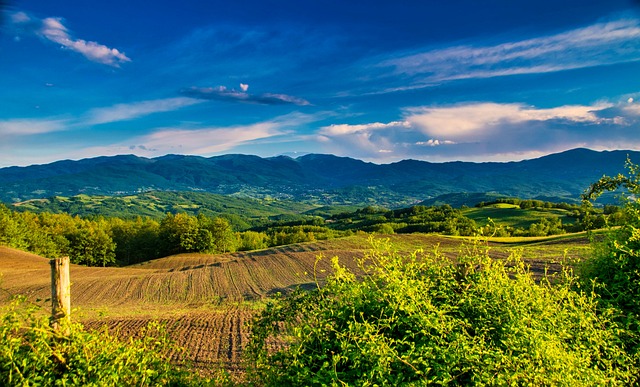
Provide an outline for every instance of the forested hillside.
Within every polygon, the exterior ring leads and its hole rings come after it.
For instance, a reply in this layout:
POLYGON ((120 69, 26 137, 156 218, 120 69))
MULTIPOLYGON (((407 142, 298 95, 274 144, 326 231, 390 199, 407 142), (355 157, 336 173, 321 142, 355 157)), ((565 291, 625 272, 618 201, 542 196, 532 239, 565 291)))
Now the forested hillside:
POLYGON ((94 195, 128 195, 151 191, 199 191, 264 199, 270 197, 300 201, 322 205, 381 205, 393 208, 404 207, 445 194, 465 192, 489 192, 507 196, 558 201, 570 201, 578 199, 584 188, 604 174, 614 174, 622 168, 628 155, 633 160, 640 159, 640 153, 633 151, 596 152, 584 149, 577 149, 566 152, 520 162, 498 163, 481 163, 459 162, 434 163, 412 160, 380 165, 349 158, 310 154, 293 159, 285 156, 266 158, 244 155, 227 155, 208 158, 193 156, 171 155, 150 159, 128 155, 59 162, 44 165, 0 168, 0 201, 11 203, 57 196, 94 195))

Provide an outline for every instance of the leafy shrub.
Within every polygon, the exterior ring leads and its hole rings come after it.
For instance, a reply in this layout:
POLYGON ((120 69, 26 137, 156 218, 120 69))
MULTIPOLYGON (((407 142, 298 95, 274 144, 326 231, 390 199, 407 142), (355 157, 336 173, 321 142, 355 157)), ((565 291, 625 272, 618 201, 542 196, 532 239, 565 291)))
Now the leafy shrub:
POLYGON ((425 254, 419 251, 405 257, 393 251, 388 241, 372 241, 375 248, 360 261, 360 269, 365 273, 360 278, 340 265, 337 258, 332 258, 333 272, 326 284, 312 292, 296 292, 292 296, 271 302, 252 325, 252 336, 246 352, 249 360, 251 378, 257 385, 340 385, 387 386, 405 384, 470 385, 625 385, 632 382, 636 372, 628 356, 618 344, 619 327, 612 320, 609 310, 597 311, 595 299, 571 290, 572 276, 556 285, 536 283, 516 253, 507 262, 492 260, 478 243, 470 247, 454 262, 437 253, 425 254), (285 343, 282 349, 274 350, 274 343, 285 343))
POLYGON ((597 182, 593 184, 583 196, 585 200, 594 200, 606 191, 614 191, 620 188, 625 188, 627 195, 624 199, 625 203, 622 218, 626 220, 621 227, 611 229, 603 241, 597 245, 594 256, 581 266, 582 285, 594 288, 600 299, 601 303, 607 306, 614 307, 619 311, 615 319, 626 327, 625 343, 629 352, 636 357, 636 361, 640 363, 640 166, 634 164, 627 160, 627 175, 619 174, 614 177, 604 176, 597 182))
POLYGON ((85 332, 80 325, 69 326, 70 334, 65 337, 57 335, 49 326, 48 318, 42 314, 38 307, 31 306, 22 300, 15 301, 0 314, 0 381, 2 385, 11 386, 151 386, 178 385, 205 385, 204 381, 185 370, 169 363, 169 358, 173 351, 180 350, 170 343, 162 328, 155 324, 150 324, 142 334, 141 339, 132 339, 126 343, 120 341, 105 331, 99 332, 85 332))

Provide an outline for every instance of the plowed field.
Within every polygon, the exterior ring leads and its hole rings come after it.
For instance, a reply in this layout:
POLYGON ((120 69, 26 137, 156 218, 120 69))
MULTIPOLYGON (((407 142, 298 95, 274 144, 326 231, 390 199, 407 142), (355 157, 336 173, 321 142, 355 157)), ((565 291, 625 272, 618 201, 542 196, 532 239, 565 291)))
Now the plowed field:
MULTIPOLYGON (((183 364, 187 363, 191 365, 197 370, 205 374, 221 368, 227 370, 233 375, 239 375, 242 371, 242 350, 248 339, 248 325, 255 311, 245 307, 229 307, 217 311, 205 312, 195 312, 169 318, 159 318, 153 319, 166 327, 169 337, 186 351, 173 354, 173 361, 183 364)), ((111 319, 89 320, 84 323, 85 327, 89 329, 98 329, 106 326, 110 332, 124 338, 137 336, 143 328, 147 326, 151 320, 147 318, 109 318, 111 319)))

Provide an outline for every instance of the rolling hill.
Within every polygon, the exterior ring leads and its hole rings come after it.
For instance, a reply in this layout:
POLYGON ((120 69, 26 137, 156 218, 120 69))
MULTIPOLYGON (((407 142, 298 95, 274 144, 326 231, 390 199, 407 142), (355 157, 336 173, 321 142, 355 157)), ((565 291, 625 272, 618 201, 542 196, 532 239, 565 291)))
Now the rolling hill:
MULTIPOLYGON (((123 267, 89 267, 71 264, 71 269, 73 305, 85 312, 108 308, 120 315, 147 313, 151 315, 162 314, 170 310, 205 307, 216 302, 237 302, 263 300, 278 292, 286 292, 298 286, 314 286, 314 265, 319 281, 331 270, 330 257, 338 256, 342 265, 357 271, 357 263, 354 258, 362 257, 371 247, 365 234, 344 238, 283 246, 262 250, 221 254, 180 254, 123 267), (316 263, 316 258, 320 255, 327 257, 316 263)), ((33 300, 50 298, 50 270, 49 259, 0 245, 0 304, 7 301, 11 295, 24 295, 33 300)), ((425 234, 387 235, 397 250, 410 252, 422 247, 427 253, 437 246, 439 251, 449 256, 455 256, 465 240, 425 234)), ((548 262, 560 260, 566 247, 578 255, 586 247, 584 237, 566 242, 567 246, 559 250, 550 248, 543 254, 539 251, 524 255, 525 259, 543 259, 548 262)), ((505 257, 505 250, 496 244, 490 254, 495 257, 505 257)))
POLYGON ((502 195, 529 198, 543 197, 547 200, 567 201, 576 200, 589 185, 604 174, 617 174, 623 170, 627 155, 633 160, 640 160, 640 152, 632 151, 597 152, 585 149, 574 150, 525 161, 500 163, 496 162, 484 163, 458 162, 434 163, 424 161, 406 160, 389 164, 375 164, 349 158, 327 155, 311 154, 295 158, 283 156, 267 158, 245 155, 227 155, 208 158, 193 156, 171 155, 150 159, 129 155, 102 157, 73 161, 66 160, 44 165, 0 168, 0 201, 11 203, 56 196, 93 195, 126 195, 152 191, 198 191, 255 198, 275 198, 311 202, 317 204, 363 205, 376 204, 391 207, 400 207, 452 193, 490 192, 502 195))

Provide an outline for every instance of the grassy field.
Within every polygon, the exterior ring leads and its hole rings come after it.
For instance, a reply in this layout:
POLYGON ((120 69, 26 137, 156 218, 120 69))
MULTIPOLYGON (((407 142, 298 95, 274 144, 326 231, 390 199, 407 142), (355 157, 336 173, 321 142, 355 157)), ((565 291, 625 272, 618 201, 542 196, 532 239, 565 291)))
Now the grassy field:
POLYGON ((501 225, 510 227, 527 229, 531 224, 540 222, 543 219, 557 218, 561 219, 563 224, 571 224, 576 222, 575 218, 571 216, 569 211, 555 208, 539 208, 521 209, 519 206, 505 203, 500 203, 480 208, 467 208, 462 211, 465 216, 473 220, 480 226, 488 225, 489 218, 501 225))
MULTIPOLYGON (((200 370, 210 370, 220 366, 235 374, 242 371, 240 355, 248 337, 247 324, 268 298, 277 293, 285 293, 297 287, 315 288, 314 269, 320 283, 330 270, 329 257, 338 256, 342 264, 357 271, 356 259, 363 256, 370 247, 366 234, 346 238, 285 246, 266 250, 228 254, 182 254, 122 268, 100 268, 71 265, 73 319, 82 322, 91 329, 105 325, 123 337, 132 336, 150 320, 158 320, 166 324, 173 339, 188 350, 187 354, 175 354, 176 362, 190 361, 200 370), (316 264, 316 258, 321 255, 325 257, 316 264)), ((584 258, 589 255, 590 247, 586 235, 575 235, 571 237, 529 240, 517 239, 482 242, 489 250, 490 255, 496 258, 504 258, 514 251, 519 251, 538 277, 547 269, 554 271, 559 269, 559 262, 584 258)), ((50 297, 50 268, 48 259, 0 246, 0 304, 8 301, 12 295, 25 295, 32 301, 48 306, 44 300, 50 297)), ((436 249, 452 259, 471 245, 464 239, 421 234, 388 235, 397 251, 410 252, 420 248, 428 253, 436 249)))

